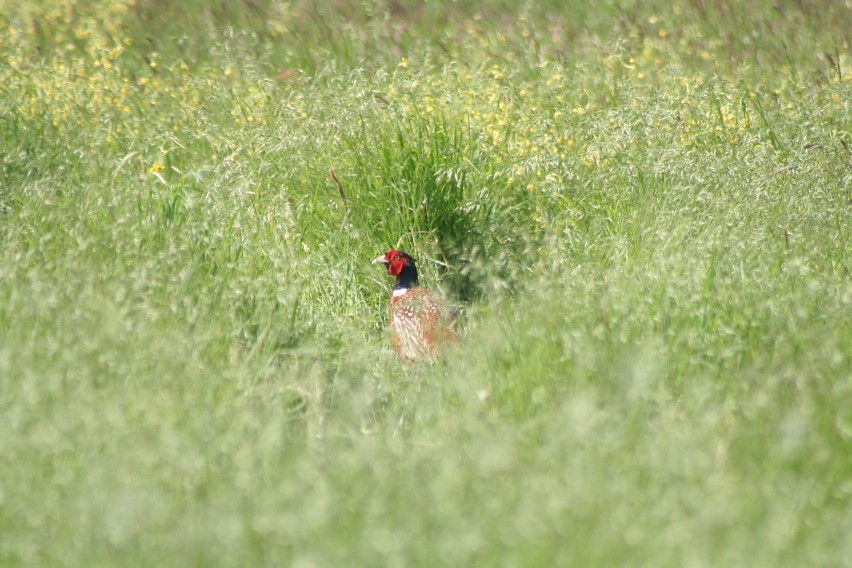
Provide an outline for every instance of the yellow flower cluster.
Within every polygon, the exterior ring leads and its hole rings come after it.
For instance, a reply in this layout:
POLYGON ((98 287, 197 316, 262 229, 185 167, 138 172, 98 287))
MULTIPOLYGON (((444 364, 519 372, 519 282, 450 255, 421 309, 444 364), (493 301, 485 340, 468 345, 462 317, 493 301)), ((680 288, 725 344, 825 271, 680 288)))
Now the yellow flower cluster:
MULTIPOLYGON (((339 99, 357 104, 373 103, 392 120, 421 117, 463 127, 470 143, 504 169, 492 174, 519 188, 558 188, 561 177, 589 171, 604 172, 649 136, 662 143, 698 147, 737 141, 767 124, 764 109, 771 104, 772 112, 795 118, 798 108, 785 74, 778 74, 778 84, 749 86, 712 78, 726 71, 712 55, 718 46, 695 30, 684 30, 653 16, 641 27, 627 30, 623 42, 605 49, 594 46, 593 55, 572 63, 556 57, 539 56, 533 65, 525 66, 509 57, 489 58, 474 66, 438 66, 413 54, 402 55, 374 77, 359 77, 339 99), (766 102, 767 92, 776 93, 775 103, 766 102)), ((340 117, 318 116, 318 109, 350 110, 345 102, 323 104, 313 99, 309 80, 303 89, 291 88, 298 74, 288 69, 269 77, 245 66, 246 62, 232 56, 193 70, 184 62, 135 46, 122 25, 135 0, 43 0, 37 14, 23 3, 7 34, 0 38, 0 50, 10 65, 0 67, 0 82, 14 94, 14 111, 21 123, 62 130, 98 127, 107 132, 97 140, 108 145, 156 131, 158 139, 202 137, 206 121, 225 119, 232 127, 255 128, 279 121, 293 121, 293 127, 309 129, 321 124, 333 125, 340 117), (60 54, 41 62, 32 58, 33 47, 46 41, 57 47, 60 54)), ((462 28, 472 49, 479 49, 483 41, 491 51, 540 41, 521 13, 516 33, 510 38, 475 16, 462 28)), ((826 109, 847 113, 850 60, 840 55, 836 81, 826 91, 826 109)), ((147 157, 146 168, 152 175, 163 171, 163 156, 147 157)), ((292 22, 293 14, 282 6, 278 26, 284 31, 292 22)))
MULTIPOLYGON (((11 96, 5 100, 15 102, 11 110, 22 128, 53 129, 57 134, 100 131, 95 138, 99 144, 116 144, 121 139, 125 147, 144 132, 153 132, 159 138, 196 136, 207 115, 204 96, 223 86, 224 81, 241 79, 235 67, 191 69, 183 60, 165 60, 160 53, 133 48, 133 40, 126 35, 123 23, 135 0, 114 0, 88 3, 74 0, 45 0, 32 8, 30 3, 23 3, 7 34, 0 43, 0 52, 10 64, 0 67, 0 82, 11 96), (51 57, 40 60, 30 56, 45 43, 57 46, 51 57), (44 30, 50 30, 52 34, 45 38, 44 30)), ((221 97, 225 104, 233 105, 229 112, 238 126, 267 121, 270 97, 264 84, 247 84, 234 91, 239 95, 221 97)))
POLYGON ((9 37, 12 43, 23 43, 31 45, 35 42, 48 42, 67 51, 73 51, 82 47, 104 47, 113 43, 112 38, 124 35, 124 23, 128 14, 136 5, 136 0, 41 0, 37 2, 24 2, 16 3, 12 16, 9 37))

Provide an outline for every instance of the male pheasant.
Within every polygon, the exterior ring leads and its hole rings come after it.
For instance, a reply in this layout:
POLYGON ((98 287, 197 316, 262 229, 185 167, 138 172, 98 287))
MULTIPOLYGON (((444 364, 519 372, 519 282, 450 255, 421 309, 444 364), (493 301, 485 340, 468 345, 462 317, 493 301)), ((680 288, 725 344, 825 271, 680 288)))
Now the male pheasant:
POLYGON ((434 358, 436 349, 441 343, 455 338, 449 311, 442 301, 432 292, 425 288, 419 287, 418 274, 414 258, 404 252, 391 249, 384 255, 372 260, 373 264, 381 263, 386 266, 388 274, 396 277, 389 304, 392 347, 403 361, 428 360, 434 358))

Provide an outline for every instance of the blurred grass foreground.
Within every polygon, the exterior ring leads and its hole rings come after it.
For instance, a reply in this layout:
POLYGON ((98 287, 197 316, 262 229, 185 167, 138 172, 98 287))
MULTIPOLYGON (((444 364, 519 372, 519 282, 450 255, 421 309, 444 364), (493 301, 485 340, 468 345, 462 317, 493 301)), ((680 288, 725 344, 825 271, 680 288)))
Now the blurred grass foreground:
POLYGON ((698 0, 603 2, 222 0, 33 0, 0 5, 0 566, 465 566, 842 567, 852 565, 852 191, 852 5, 843 1, 698 0), (390 282, 369 260, 395 244, 418 258, 423 280, 463 310, 461 340, 435 365, 401 366, 388 346, 386 305, 390 282))

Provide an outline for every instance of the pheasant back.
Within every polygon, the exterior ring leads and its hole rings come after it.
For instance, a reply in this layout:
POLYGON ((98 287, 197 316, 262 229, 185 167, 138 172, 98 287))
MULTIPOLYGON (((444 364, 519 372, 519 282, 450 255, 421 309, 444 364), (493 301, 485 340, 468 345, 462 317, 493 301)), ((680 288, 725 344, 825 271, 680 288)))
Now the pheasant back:
POLYGON ((414 288, 391 297, 390 308, 391 344, 396 353, 404 360, 414 360, 434 357, 436 349, 439 345, 456 337, 446 306, 430 291, 424 288, 414 288))

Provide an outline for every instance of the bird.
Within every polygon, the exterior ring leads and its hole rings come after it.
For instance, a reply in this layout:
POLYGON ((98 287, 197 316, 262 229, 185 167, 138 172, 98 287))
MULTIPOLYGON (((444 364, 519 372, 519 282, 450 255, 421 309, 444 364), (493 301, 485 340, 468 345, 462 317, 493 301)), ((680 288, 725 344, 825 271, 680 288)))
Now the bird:
POLYGON ((453 326, 454 322, 450 311, 443 301, 432 291, 419 285, 416 261, 412 256, 402 251, 389 249, 385 254, 374 259, 371 264, 385 264, 388 274, 396 277, 389 301, 389 322, 391 330, 391 346, 402 361, 407 362, 434 360, 438 348, 443 344, 457 338, 453 326))

